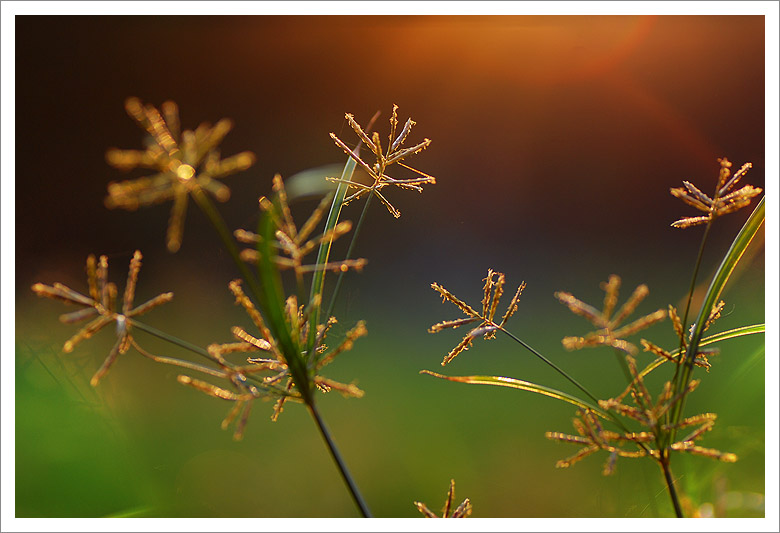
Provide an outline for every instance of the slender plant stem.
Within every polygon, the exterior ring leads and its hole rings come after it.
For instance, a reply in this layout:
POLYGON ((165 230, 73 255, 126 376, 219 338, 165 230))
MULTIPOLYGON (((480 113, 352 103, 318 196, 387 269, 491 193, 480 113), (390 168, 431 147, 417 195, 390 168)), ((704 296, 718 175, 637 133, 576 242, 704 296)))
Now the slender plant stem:
MULTIPOLYGON (((685 312, 683 316, 682 325, 683 336, 680 341, 680 360, 679 364, 675 365, 675 370, 672 382, 675 394, 679 394, 683 390, 686 385, 684 381, 690 376, 690 372, 686 372, 686 368, 688 364, 692 367, 695 357, 695 353, 689 357, 685 349, 685 337, 687 329, 687 322, 698 276, 702 261, 705 247, 712 224, 713 220, 711 218, 705 228, 699 248, 695 265, 691 279, 687 300, 685 312)), ((666 419, 667 423, 674 423, 680 417, 682 402, 666 413, 666 419)), ((668 446, 675 436, 676 430, 673 429, 669 434, 666 441, 664 442, 664 446, 668 446)))
MULTIPOLYGON (((343 170, 340 182, 337 187, 325 225, 324 231, 332 230, 338 222, 339 218, 349 186, 347 182, 351 181, 357 163, 355 157, 350 156, 343 170)), ((321 298, 323 294, 325 269, 314 271, 310 293, 310 302, 317 296, 321 298)), ((322 265, 327 264, 333 240, 332 238, 321 243, 318 252, 316 265, 322 265)), ((307 355, 308 360, 313 357, 314 344, 316 336, 316 328, 311 328, 307 341, 309 353, 307 355)), ((320 314, 320 307, 315 307, 312 312, 311 322, 315 324, 319 324, 320 314)), ((366 133, 370 132, 380 113, 377 111, 367 125, 366 133)), ((363 143, 361 139, 352 152, 356 156, 360 153, 360 149, 363 143)))
POLYGON ((664 455, 660 462, 661 467, 663 471, 666 484, 677 518, 683 518, 684 516, 676 490, 673 477, 671 471, 669 457, 668 455, 664 455))
MULTIPOLYGON (((344 180, 350 180, 356 166, 356 160, 350 157, 347 162, 342 173, 342 181, 338 185, 325 225, 325 233, 336 227, 348 188, 344 180)), ((325 271, 324 267, 314 272, 310 290, 310 301, 314 301, 316 297, 322 298, 323 292, 325 271)), ((324 265, 328 263, 330 251, 332 246, 333 238, 320 242, 316 263, 318 265, 324 265)), ((311 359, 315 347, 316 329, 311 327, 307 341, 309 352, 306 357, 311 359)), ((318 324, 320 319, 320 306, 315 306, 312 310, 310 321, 314 324, 318 324)), ((359 150, 359 145, 355 150, 359 150)))
MULTIPOLYGON (((599 405, 599 401, 592 393, 566 372, 551 361, 539 352, 510 332, 502 328, 498 328, 512 339, 531 352, 540 359, 569 381, 576 387, 588 396, 597 405, 599 405)), ((608 410, 603 412, 619 427, 625 432, 629 433, 629 430, 618 417, 608 410)), ((643 449, 646 453, 650 454, 650 451, 644 443, 637 442, 637 445, 643 449)))
MULTIPOLYGON (((687 299, 686 308, 682 319, 683 335, 685 335, 686 327, 698 275, 702 261, 704 250, 712 224, 712 218, 707 224, 700 244, 695 265, 692 276, 687 299)), ((677 386, 680 367, 686 363, 684 352, 684 347, 685 341, 683 336, 680 341, 680 352, 683 358, 678 366, 676 366, 673 382, 677 386)))
POLYGON ((614 351, 616 359, 624 374, 626 378, 628 383, 630 384, 634 381, 634 377, 632 376, 629 368, 625 358, 620 350, 615 349, 614 351))
MULTIPOLYGON (((197 189, 192 193, 195 201, 214 226, 225 247, 228 251, 242 276, 247 283, 258 304, 261 300, 262 291, 257 281, 241 258, 235 242, 224 220, 207 195, 201 189, 197 189)), ((306 403, 327 445, 329 450, 343 477, 352 496, 364 517, 371 517, 370 511, 360 495, 359 491, 346 466, 338 450, 313 401, 307 401, 306 403)), ((208 358, 208 353, 203 350, 193 346, 198 354, 204 352, 208 358)), ((162 338, 169 340, 167 334, 163 334, 162 338)), ((327 262, 327 252, 324 260, 327 262)))
POLYGON ((348 487, 351 494, 363 517, 371 519, 372 515, 360 492, 342 458, 338 449, 322 419, 316 406, 313 404, 308 404, 309 410, 316 423, 343 478, 348 487))
POLYGON ((565 378, 585 394, 598 405, 598 400, 592 393, 566 372, 536 350, 519 338, 510 332, 502 328, 498 328, 503 332, 526 349, 531 352, 565 378))
POLYGON ((206 358, 213 362, 214 360, 208 352, 207 350, 164 332, 134 319, 131 319, 131 326, 161 339, 181 347, 206 358))
MULTIPOLYGON (((352 258, 352 254, 359 234, 368 210, 373 194, 369 194, 364 204, 364 206, 357 224, 353 232, 351 241, 344 259, 346 261, 352 258)), ((338 294, 345 274, 345 270, 341 270, 339 274, 331 296, 325 317, 327 318, 332 316, 338 294)))
POLYGON ((242 276, 248 285, 257 303, 261 302, 260 297, 262 293, 261 289, 256 279, 252 274, 245 262, 241 260, 239 252, 232 234, 221 215, 207 195, 200 189, 195 189, 192 194, 196 203, 211 222, 242 276))

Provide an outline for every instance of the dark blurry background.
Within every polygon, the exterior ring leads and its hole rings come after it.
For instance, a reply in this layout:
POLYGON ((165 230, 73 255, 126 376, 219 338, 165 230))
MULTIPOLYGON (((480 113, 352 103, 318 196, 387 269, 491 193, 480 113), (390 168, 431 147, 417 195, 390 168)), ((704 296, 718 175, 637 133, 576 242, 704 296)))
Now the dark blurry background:
MULTIPOLYGON (((226 289, 236 272, 204 216, 190 204, 181 252, 168 255, 164 243, 170 203, 131 213, 102 207, 108 181, 130 178, 104 163, 107 147, 141 148, 142 133, 122 108, 129 95, 158 106, 168 98, 179 103, 183 128, 230 117, 236 124, 221 146, 223 157, 251 149, 258 161, 250 170, 226 179, 233 196, 221 209, 231 228, 255 226, 258 196, 269 193, 271 178, 346 160, 327 133, 355 142, 344 112, 364 124, 381 109, 377 128, 385 138, 392 104, 399 104, 399 121, 416 120, 408 144, 431 138, 431 147, 408 162, 438 179, 422 193, 385 189, 402 216, 396 221, 378 202, 372 205, 357 250, 370 261, 364 273, 350 276, 336 310, 341 332, 364 318, 370 334, 328 369, 331 377, 356 381, 367 393, 361 401, 325 396, 321 409, 370 505, 378 516, 415 516, 414 499, 439 508, 451 477, 457 479, 457 498, 471 497, 475 516, 667 516, 671 511, 656 466, 621 459, 615 477, 601 477, 602 456, 591 457, 569 470, 555 470, 555 461, 577 450, 544 440, 544 430, 571 432, 572 408, 519 391, 460 385, 418 375, 420 368, 434 369, 461 337, 454 332, 427 335, 429 324, 459 315, 428 287, 435 280, 470 302, 477 302, 487 268, 506 272, 509 284, 529 283, 510 329, 607 398, 622 390, 621 374, 608 350, 564 353, 559 338, 589 332, 589 324, 552 299, 555 290, 566 290, 593 304, 601 302, 600 282, 613 272, 623 277, 622 302, 640 282, 652 290, 639 313, 678 303, 687 289, 702 229, 674 230, 669 223, 694 211, 667 192, 687 179, 709 192, 717 178, 719 156, 754 165, 744 182, 764 188, 764 19, 757 16, 452 17, 16 16, 16 261, 17 283, 16 511, 18 516, 355 516, 356 512, 305 410, 291 405, 276 424, 269 422, 271 404, 256 404, 244 442, 236 443, 218 425, 229 406, 175 383, 176 369, 158 367, 132 353, 122 357, 96 391, 87 382, 114 342, 105 331, 64 356, 59 349, 75 328, 57 323, 63 306, 33 297, 29 285, 57 281, 84 291, 83 262, 89 253, 106 254, 120 289, 133 249, 145 253, 137 302, 172 289, 175 301, 147 315, 146 322, 199 345, 230 340, 229 327, 248 322, 226 289)), ((737 452, 741 462, 724 466, 702 458, 680 458, 675 472, 695 503, 711 502, 717 512, 740 516, 761 514, 764 479, 764 405, 763 336, 725 342, 712 370, 688 404, 692 412, 717 411, 720 421, 701 444, 737 452)), ((507 340, 479 341, 444 370, 450 375, 499 374, 565 387, 560 378, 507 340)), ((717 330, 764 321, 763 231, 725 295, 728 310, 717 330)), ((703 275, 710 276, 751 209, 718 220, 704 258, 703 275)), ((668 322, 645 332, 659 343, 671 347, 675 336, 668 322)), ((140 333, 141 343, 157 353, 183 354, 140 333)), ((356 221, 363 202, 346 207, 344 216, 356 221)), ((315 203, 295 205, 299 221, 315 203)))

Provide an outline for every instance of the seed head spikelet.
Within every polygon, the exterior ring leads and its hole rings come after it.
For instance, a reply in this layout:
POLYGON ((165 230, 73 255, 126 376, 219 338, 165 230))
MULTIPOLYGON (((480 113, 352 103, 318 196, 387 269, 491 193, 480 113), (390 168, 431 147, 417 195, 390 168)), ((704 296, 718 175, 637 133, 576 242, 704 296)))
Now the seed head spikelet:
MULTIPOLYGON (((443 507, 441 518, 467 518, 472 513, 472 506, 469 499, 467 497, 454 511, 452 508, 452 504, 454 500, 455 490, 455 484, 454 480, 451 480, 446 501, 443 507)), ((425 518, 439 518, 436 514, 429 509, 426 504, 416 501, 413 503, 420 513, 423 514, 425 518)))
POLYGON ((658 310, 621 327, 618 327, 637 307, 649 292, 647 286, 643 284, 638 286, 627 301, 612 316, 612 312, 616 305, 620 283, 620 278, 615 275, 611 275, 606 283, 602 283, 601 288, 605 291, 604 307, 601 312, 589 305, 582 302, 567 292, 557 292, 553 295, 574 313, 584 317, 599 329, 582 337, 565 337, 562 341, 563 346, 568 350, 574 350, 586 347, 609 346, 629 354, 635 354, 637 350, 636 346, 624 339, 664 319, 666 315, 666 311, 658 310))
POLYGON ((719 158, 720 168, 718 182, 715 193, 712 199, 688 181, 683 181, 683 187, 674 188, 670 189, 671 194, 691 206, 707 214, 703 216, 685 217, 671 223, 672 227, 681 229, 707 223, 722 215, 734 212, 750 204, 752 199, 761 193, 763 189, 747 185, 735 191, 731 190, 747 172, 752 167, 752 163, 745 163, 735 174, 731 174, 732 163, 726 158, 719 158))
POLYGON ((231 121, 222 119, 213 126, 203 123, 194 131, 186 130, 181 132, 177 105, 172 102, 165 102, 162 106, 162 115, 153 105, 143 104, 136 98, 129 98, 125 104, 126 111, 149 136, 145 151, 110 149, 106 155, 107 163, 124 172, 138 167, 154 169, 157 173, 151 176, 110 183, 105 203, 108 208, 120 208, 130 210, 171 200, 173 204, 167 231, 167 247, 173 253, 180 248, 189 194, 202 190, 210 193, 219 201, 223 202, 230 198, 229 188, 217 180, 246 169, 254 164, 255 156, 250 152, 243 152, 221 160, 217 147, 232 127, 231 121))
MULTIPOLYGON (((275 257, 275 263, 281 270, 292 269, 295 273, 297 278, 302 280, 303 275, 319 270, 342 272, 351 269, 361 271, 368 262, 363 258, 307 265, 303 264, 303 259, 322 243, 337 239, 352 230, 351 221, 341 221, 332 228, 313 238, 309 238, 322 218, 325 211, 330 204, 323 200, 302 226, 300 231, 296 228, 288 203, 288 198, 282 177, 277 174, 273 180, 273 189, 278 194, 279 208, 264 196, 259 199, 260 208, 270 216, 276 228, 274 246, 287 256, 275 257)), ((261 241, 261 236, 247 230, 239 229, 234 232, 234 236, 241 242, 255 245, 261 241)), ((240 255, 242 260, 254 263, 259 262, 260 256, 258 250, 249 248, 242 251, 240 255)))
MULTIPOLYGON (((681 342, 677 346, 682 348, 681 353, 685 354, 690 337, 690 331, 687 335, 683 331, 682 322, 675 307, 668 305, 668 315, 673 325, 674 330, 681 342)), ((645 351, 680 365, 682 361, 678 354, 673 355, 672 352, 666 350, 643 338, 641 343, 645 351)), ((717 349, 706 349, 702 348, 695 354, 694 361, 694 365, 701 367, 709 372, 711 365, 708 360, 708 357, 717 353, 717 349)), ((712 308, 704 327, 705 332, 719 317, 725 305, 725 301, 720 301, 712 308)), ((696 326, 693 323, 691 330, 696 326)))
POLYGON ((50 298, 81 307, 81 310, 61 315, 60 320, 64 323, 75 323, 92 318, 90 322, 83 327, 64 344, 63 351, 69 353, 81 342, 91 337, 111 322, 116 324, 116 342, 101 366, 91 379, 91 385, 96 386, 104 375, 108 372, 118 355, 126 353, 134 342, 131 333, 132 319, 145 313, 158 306, 168 302, 172 299, 173 293, 163 293, 136 307, 133 306, 137 281, 141 266, 142 255, 140 251, 136 250, 130 262, 126 286, 123 296, 121 313, 116 311, 117 288, 115 284, 108 282, 108 261, 106 256, 101 256, 98 261, 93 254, 87 258, 86 269, 89 298, 59 283, 49 286, 39 283, 33 284, 32 289, 38 296, 50 298))
POLYGON ((430 286, 442 296, 442 302, 449 301, 461 310, 468 317, 460 319, 443 321, 435 324, 428 329, 429 333, 436 333, 446 329, 454 329, 467 324, 478 323, 463 338, 444 358, 441 364, 444 366, 450 362, 458 355, 469 348, 472 342, 476 337, 481 336, 487 340, 494 338, 497 332, 516 311, 518 300, 525 286, 525 281, 520 284, 503 317, 500 324, 496 324, 494 320, 498 304, 503 292, 503 287, 505 283, 505 274, 489 269, 483 285, 482 313, 478 312, 436 282, 430 286))
POLYGON ((365 194, 374 194, 395 218, 400 217, 400 213, 381 192, 382 188, 391 185, 404 189, 409 189, 422 192, 422 184, 435 184, 436 181, 434 177, 401 163, 405 158, 418 153, 428 147, 431 141, 427 139, 411 148, 401 148, 415 122, 409 119, 400 133, 394 138, 398 123, 397 116, 398 107, 394 105, 392 115, 390 119, 390 134, 387 151, 383 153, 379 133, 374 131, 370 138, 350 113, 345 114, 346 119, 358 137, 372 152, 377 161, 371 166, 365 161, 343 141, 333 133, 329 134, 335 143, 363 169, 374 182, 368 185, 353 181, 344 181, 340 178, 327 178, 328 180, 339 183, 345 183, 357 191, 345 197, 343 204, 345 205, 365 194), (395 179, 386 174, 387 167, 396 163, 420 176, 409 179, 395 179))
POLYGON ((620 396, 598 402, 600 407, 632 420, 645 427, 647 431, 633 432, 627 431, 619 432, 604 430, 594 412, 586 409, 579 410, 572 424, 579 435, 569 435, 558 432, 546 432, 546 438, 581 446, 582 450, 556 464, 557 468, 566 468, 587 456, 601 450, 609 453, 603 469, 604 476, 614 473, 617 457, 634 458, 649 456, 660 463, 669 452, 681 451, 703 455, 722 460, 736 460, 736 455, 707 449, 695 445, 694 441, 700 438, 714 427, 716 415, 710 412, 689 417, 676 424, 662 424, 665 414, 698 386, 699 380, 692 380, 681 394, 673 395, 672 382, 666 382, 656 400, 652 398, 641 373, 637 372, 636 361, 630 355, 625 358, 633 380, 620 396), (687 436, 663 448, 660 443, 666 442, 675 431, 684 428, 694 428, 687 436), (634 406, 625 404, 624 398, 631 396, 634 406))

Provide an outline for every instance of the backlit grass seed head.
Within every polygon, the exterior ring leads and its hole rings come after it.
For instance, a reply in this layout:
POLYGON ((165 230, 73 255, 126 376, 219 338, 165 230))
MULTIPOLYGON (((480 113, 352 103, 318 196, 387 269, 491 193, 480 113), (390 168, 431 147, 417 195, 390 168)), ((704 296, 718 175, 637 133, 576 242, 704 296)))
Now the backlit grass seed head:
MULTIPOLYGON (((303 397, 296 389, 287 361, 259 312, 243 291, 240 280, 234 280, 228 285, 238 304, 243 307, 258 330, 259 338, 240 327, 232 327, 231 332, 236 342, 210 345, 207 352, 220 369, 206 372, 227 382, 236 392, 186 376, 179 376, 179 382, 192 387, 215 398, 236 402, 222 424, 224 430, 237 419, 234 440, 242 439, 252 402, 257 399, 276 399, 271 418, 276 421, 288 400, 301 402, 303 397), (245 358, 245 364, 238 365, 227 360, 226 356, 238 353, 253 355, 245 358)), ((346 397, 362 397, 364 392, 353 384, 345 384, 320 375, 319 371, 330 363, 342 352, 350 350, 357 339, 368 333, 362 320, 347 332, 342 342, 330 351, 324 343, 328 329, 337 321, 332 316, 326 323, 318 326, 314 351, 318 357, 310 364, 311 380, 321 392, 337 391, 346 397)), ((298 306, 297 297, 291 296, 286 303, 287 319, 293 334, 298 336, 302 346, 308 335, 308 314, 303 306, 298 306)))
MULTIPOLYGON (((363 258, 340 261, 333 261, 323 264, 304 265, 302 260, 322 243, 337 239, 352 230, 351 221, 340 221, 334 228, 314 237, 310 238, 324 214, 331 204, 332 197, 326 196, 298 231, 292 218, 282 177, 277 174, 273 180, 273 190, 278 193, 280 209, 265 197, 260 198, 259 203, 262 210, 268 212, 277 229, 275 233, 276 240, 274 244, 286 257, 280 255, 274 258, 279 269, 293 269, 298 279, 302 279, 303 275, 318 270, 327 270, 337 272, 344 272, 350 269, 361 271, 368 262, 363 258)), ((236 239, 242 243, 257 245, 262 237, 252 232, 240 229, 233 232, 236 239)), ((240 255, 244 261, 256 263, 260 260, 259 252, 253 248, 243 249, 240 255)))
MULTIPOLYGON (((456 508, 452 510, 452 503, 454 499, 455 491, 455 481, 451 479, 447 499, 441 512, 442 514, 441 518, 466 518, 471 515, 472 510, 472 506, 469 499, 467 498, 456 508)), ((418 511, 423 514, 425 518, 440 518, 434 513, 423 503, 415 501, 414 504, 418 511)))
POLYGON ((587 347, 608 346, 615 348, 629 354, 634 354, 638 351, 635 345, 624 339, 666 318, 666 312, 660 309, 621 327, 622 322, 633 312, 650 291, 645 284, 639 285, 629 299, 612 315, 617 302, 620 279, 618 275, 611 275, 608 281, 600 285, 605 292, 605 297, 602 312, 582 302, 567 292, 557 292, 553 295, 574 313, 584 317, 599 329, 582 337, 565 337, 562 341, 563 346, 568 350, 575 350, 587 347))
POLYGON ((577 445, 583 447, 577 453, 557 462, 555 467, 566 468, 587 456, 602 450, 609 452, 603 471, 604 475, 614 474, 617 457, 635 458, 648 456, 660 462, 666 454, 660 451, 657 443, 662 442, 675 432, 687 428, 692 429, 689 434, 669 445, 668 451, 682 451, 706 456, 728 462, 736 461, 736 455, 699 447, 694 442, 713 428, 717 416, 712 413, 705 413, 687 418, 676 424, 663 424, 664 417, 671 408, 697 387, 699 380, 692 380, 681 394, 673 395, 671 382, 666 383, 655 402, 647 389, 641 374, 637 372, 635 361, 630 355, 626 359, 633 380, 619 397, 599 401, 600 407, 631 419, 645 427, 647 431, 635 432, 615 432, 604 429, 593 411, 580 409, 572 423, 578 434, 572 435, 556 432, 546 432, 546 438, 577 445), (622 402, 629 395, 635 405, 628 405, 622 402))
POLYGON ((385 187, 391 185, 404 189, 415 190, 422 193, 422 185, 437 183, 434 177, 413 168, 402 162, 404 159, 420 152, 429 146, 431 142, 427 137, 420 143, 408 148, 401 148, 415 123, 412 119, 408 119, 400 132, 396 135, 398 123, 397 112, 398 106, 394 105, 390 121, 390 132, 386 152, 382 150, 380 135, 376 132, 370 137, 355 120, 352 114, 347 113, 345 117, 358 137, 372 152, 377 161, 371 166, 359 156, 356 150, 353 150, 333 133, 329 134, 335 143, 362 168, 368 173, 374 183, 367 185, 352 181, 345 181, 340 178, 326 178, 330 181, 338 183, 345 183, 357 191, 347 196, 344 200, 344 205, 359 198, 365 194, 374 194, 395 218, 400 217, 400 213, 380 191, 385 187), (395 179, 386 174, 387 168, 395 163, 419 175, 418 177, 409 179, 395 179))
POLYGON ((181 131, 177 105, 171 101, 163 103, 161 112, 151 105, 144 105, 138 98, 129 98, 125 104, 127 112, 148 135, 145 150, 121 150, 113 148, 107 151, 106 158, 109 164, 123 171, 128 171, 138 167, 153 169, 158 173, 147 177, 109 183, 105 205, 109 208, 121 208, 130 210, 171 200, 173 204, 167 232, 167 246, 172 253, 180 248, 189 194, 204 191, 208 192, 221 202, 227 201, 231 195, 228 187, 216 180, 247 169, 256 161, 252 152, 243 152, 221 160, 218 146, 232 127, 232 122, 224 118, 212 126, 204 122, 194 130, 181 131))
MULTIPOLYGON (((672 322, 675 332, 680 340, 681 351, 673 355, 672 353, 661 348, 649 341, 642 339, 641 341, 644 351, 652 353, 669 361, 679 364, 684 360, 679 356, 679 353, 685 354, 695 324, 692 324, 687 336, 683 331, 683 325, 675 307, 669 305, 668 314, 672 322)), ((701 348, 696 354, 694 360, 694 365, 704 368, 709 372, 711 366, 707 357, 718 353, 717 349, 705 349, 701 348)), ((720 316, 725 304, 723 300, 714 305, 705 323, 703 331, 706 331, 720 316)))
POLYGON ((726 158, 719 158, 720 168, 718 183, 712 199, 688 181, 683 181, 683 187, 669 189, 672 195, 679 198, 687 204, 707 214, 705 216, 685 217, 673 222, 671 226, 677 228, 684 228, 707 223, 719 216, 736 211, 750 204, 752 198, 760 194, 763 189, 747 185, 735 191, 731 191, 734 187, 753 165, 749 162, 744 164, 735 174, 731 174, 732 163, 726 158))
POLYGON ((107 373, 119 354, 125 354, 134 343, 131 333, 132 318, 139 316, 162 304, 171 300, 174 294, 170 292, 161 294, 136 307, 132 307, 142 258, 141 252, 136 250, 130 262, 128 276, 122 300, 122 312, 116 311, 117 288, 115 284, 108 282, 108 261, 106 256, 101 256, 97 261, 93 254, 87 258, 86 268, 89 297, 81 294, 59 283, 49 286, 38 282, 31 287, 38 296, 59 300, 65 303, 77 306, 81 309, 60 316, 61 322, 70 324, 92 319, 64 344, 63 351, 69 353, 82 341, 89 338, 112 322, 116 325, 117 341, 102 365, 91 379, 91 385, 96 386, 102 377, 107 373))
POLYGON ((450 328, 454 329, 467 324, 478 324, 469 331, 460 342, 443 360, 441 364, 444 366, 451 361, 459 354, 469 348, 474 338, 481 336, 487 340, 494 338, 497 331, 501 329, 517 309, 518 300, 526 285, 525 282, 521 282, 500 322, 496 324, 494 320, 499 301, 502 295, 505 282, 505 275, 489 269, 484 282, 481 314, 437 283, 434 283, 430 286, 442 296, 442 301, 449 301, 457 307, 465 314, 466 318, 445 321, 435 324, 428 329, 431 334, 450 328))

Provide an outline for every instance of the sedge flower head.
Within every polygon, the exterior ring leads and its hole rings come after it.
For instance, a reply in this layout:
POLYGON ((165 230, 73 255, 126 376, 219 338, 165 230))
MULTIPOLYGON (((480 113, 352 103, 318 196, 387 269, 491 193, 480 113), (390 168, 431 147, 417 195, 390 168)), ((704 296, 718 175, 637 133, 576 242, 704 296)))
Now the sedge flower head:
POLYGON ((250 152, 243 152, 224 159, 220 158, 218 146, 232 127, 232 122, 224 118, 212 126, 204 122, 193 131, 189 130, 180 131, 178 107, 171 101, 163 103, 160 111, 150 104, 143 105, 138 98, 129 98, 125 104, 126 111, 148 135, 145 150, 130 150, 110 149, 105 156, 109 164, 125 172, 138 167, 152 169, 158 173, 151 176, 109 183, 105 205, 109 208, 121 208, 129 210, 172 200, 173 204, 167 232, 167 246, 170 252, 176 252, 181 246, 184 221, 189 195, 204 191, 210 193, 220 202, 228 201, 230 194, 229 188, 217 180, 248 168, 255 162, 255 155, 250 152))
POLYGON ((400 211, 393 206, 381 191, 387 186, 391 186, 422 192, 422 185, 437 183, 434 177, 406 165, 403 161, 407 158, 424 150, 430 145, 431 140, 426 138, 420 143, 408 148, 402 147, 414 124, 416 124, 411 118, 407 120, 400 132, 396 137, 398 123, 397 112, 398 106, 394 104, 390 122, 390 132, 387 148, 383 151, 380 136, 377 131, 370 137, 355 120, 352 114, 347 113, 345 117, 362 143, 366 145, 375 157, 375 162, 372 166, 361 158, 357 150, 353 150, 333 133, 329 134, 335 143, 363 169, 368 173, 372 183, 364 184, 354 181, 346 181, 340 178, 326 178, 330 181, 338 183, 344 183, 358 190, 344 199, 344 205, 359 198, 365 194, 371 194, 377 197, 392 215, 396 218, 400 217, 400 211), (418 177, 407 179, 398 179, 388 176, 387 169, 394 163, 419 175, 418 177))
POLYGON ((137 280, 141 265, 142 256, 140 251, 136 250, 130 262, 129 271, 123 298, 121 311, 116 310, 117 287, 114 283, 108 282, 108 260, 104 254, 97 261, 93 254, 88 257, 86 267, 89 297, 79 293, 60 283, 55 283, 51 286, 36 282, 31 288, 38 296, 59 300, 67 304, 75 305, 81 309, 60 316, 60 321, 69 324, 92 319, 64 344, 63 351, 69 353, 82 341, 91 337, 110 323, 115 322, 117 341, 100 368, 91 379, 92 386, 96 386, 109 369, 119 355, 127 352, 131 345, 135 345, 131 332, 133 318, 141 315, 162 304, 171 300, 174 294, 170 292, 161 294, 136 307, 133 305, 137 280))

